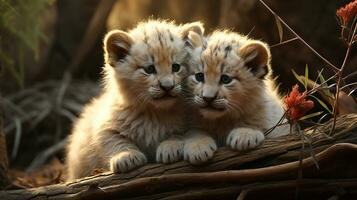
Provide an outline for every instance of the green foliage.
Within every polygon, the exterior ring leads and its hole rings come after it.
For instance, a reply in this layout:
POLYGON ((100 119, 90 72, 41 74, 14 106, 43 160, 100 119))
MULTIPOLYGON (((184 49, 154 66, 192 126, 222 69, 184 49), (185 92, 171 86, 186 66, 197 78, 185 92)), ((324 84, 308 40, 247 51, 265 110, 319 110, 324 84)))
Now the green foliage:
POLYGON ((326 80, 325 79, 322 73, 322 71, 320 71, 318 77, 320 79, 320 83, 322 86, 322 90, 326 96, 331 97, 329 98, 334 98, 334 96, 329 89, 329 87, 326 80))
POLYGON ((307 85, 305 79, 301 77, 292 69, 293 74, 298 81, 304 86, 305 90, 307 90, 307 85))
POLYGON ((278 15, 274 14, 274 16, 276 24, 278 30, 279 38, 279 39, 280 44, 283 40, 283 27, 280 20, 278 15))
POLYGON ((306 63, 305 70, 305 77, 304 82, 305 84, 304 85, 306 90, 307 88, 309 77, 309 73, 308 66, 306 63))
POLYGON ((318 103, 326 110, 331 114, 334 114, 332 112, 324 102, 315 96, 313 95, 308 95, 314 98, 316 100, 317 100, 318 103))
POLYGON ((37 61, 39 57, 39 47, 41 40, 46 42, 46 38, 41 29, 41 18, 45 10, 55 0, 0 0, 0 58, 2 66, 9 71, 20 87, 23 86, 25 66, 24 59, 24 54, 30 53, 37 61))
POLYGON ((299 75, 292 69, 293 74, 298 81, 304 86, 306 92, 307 89, 309 77, 309 73, 308 66, 307 64, 305 67, 305 73, 304 77, 303 77, 299 75))
MULTIPOLYGON (((333 98, 333 94, 330 91, 327 82, 323 76, 322 71, 319 71, 318 76, 312 89, 315 89, 316 85, 318 81, 317 82, 318 78, 320 82, 319 84, 321 85, 320 89, 327 97, 332 98, 333 98)), ((304 76, 301 76, 299 75, 292 69, 293 74, 298 81, 304 86, 306 92, 308 90, 309 74, 309 68, 307 64, 305 67, 305 72, 304 76)), ((327 111, 331 114, 332 114, 332 112, 326 104, 321 100, 315 96, 311 94, 308 95, 313 98, 327 111)), ((313 113, 309 115, 308 114, 308 118, 314 117, 321 114, 323 112, 316 112, 318 113, 313 113)), ((308 119, 306 117, 305 115, 304 119, 308 119)))
POLYGON ((323 111, 319 111, 319 112, 312 113, 304 116, 305 117, 303 117, 298 120, 306 120, 320 115, 324 112, 323 111))

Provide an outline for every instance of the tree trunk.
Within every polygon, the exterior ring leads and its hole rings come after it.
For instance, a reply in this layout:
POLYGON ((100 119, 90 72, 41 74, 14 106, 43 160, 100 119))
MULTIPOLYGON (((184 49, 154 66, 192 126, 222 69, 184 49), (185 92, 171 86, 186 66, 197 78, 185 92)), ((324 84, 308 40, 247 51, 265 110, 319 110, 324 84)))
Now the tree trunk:
POLYGON ((148 165, 126 174, 119 174, 105 173, 81 179, 74 182, 23 190, 6 191, 0 192, 0 199, 131 199, 235 199, 240 194, 240 198, 276 199, 277 196, 292 199, 296 194, 305 199, 326 199, 336 195, 341 197, 357 195, 357 156, 357 146, 350 143, 357 143, 357 115, 345 115, 338 119, 336 133, 330 137, 323 134, 328 133, 331 126, 330 122, 322 126, 309 129, 304 133, 310 140, 304 142, 300 140, 301 136, 297 135, 290 135, 285 137, 273 139, 267 139, 262 146, 254 150, 245 152, 234 152, 227 149, 220 149, 210 162, 202 166, 192 166, 184 161, 169 165, 153 164, 148 165), (300 162, 299 156, 307 157, 300 162), (303 143, 306 149, 300 151, 303 143))

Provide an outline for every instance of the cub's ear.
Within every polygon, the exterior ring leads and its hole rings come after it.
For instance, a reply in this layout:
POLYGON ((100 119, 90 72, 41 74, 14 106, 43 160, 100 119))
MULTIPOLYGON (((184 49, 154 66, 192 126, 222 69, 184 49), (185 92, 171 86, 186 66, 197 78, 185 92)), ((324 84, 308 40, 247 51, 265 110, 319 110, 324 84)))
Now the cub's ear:
POLYGON ((200 22, 192 22, 194 23, 190 23, 184 24, 184 25, 180 27, 181 31, 180 30, 182 38, 185 39, 185 38, 189 36, 188 35, 190 31, 194 32, 199 35, 202 36, 203 36, 204 32, 204 28, 202 23, 200 22))
POLYGON ((121 60, 124 59, 129 52, 129 50, 132 45, 134 40, 132 38, 129 34, 123 31, 119 30, 114 30, 109 32, 108 32, 105 37, 104 41, 105 61, 112 66, 115 66, 115 62, 116 63, 121 60))
POLYGON ((204 41, 203 36, 198 35, 196 32, 190 31, 187 37, 187 39, 185 39, 186 44, 185 45, 190 47, 193 48, 200 47, 204 45, 204 41))
POLYGON ((203 44, 203 40, 204 28, 202 23, 200 22, 192 22, 194 23, 189 23, 182 26, 180 31, 182 39, 186 41, 186 45, 191 47, 195 47, 202 46, 203 44))
POLYGON ((259 78, 263 78, 269 73, 270 67, 269 68, 270 62, 270 51, 268 45, 262 42, 258 41, 253 41, 255 42, 250 42, 239 49, 238 55, 240 55, 243 59, 245 63, 245 66, 249 68, 254 75, 259 78))

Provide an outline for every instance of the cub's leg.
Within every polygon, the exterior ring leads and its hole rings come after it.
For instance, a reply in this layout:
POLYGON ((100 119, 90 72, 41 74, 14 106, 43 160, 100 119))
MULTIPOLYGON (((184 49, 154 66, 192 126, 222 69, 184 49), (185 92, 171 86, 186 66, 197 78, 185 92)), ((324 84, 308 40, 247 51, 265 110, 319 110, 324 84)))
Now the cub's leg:
POLYGON ((190 163, 195 165, 200 164, 206 162, 213 157, 214 154, 217 149, 217 146, 213 138, 206 133, 202 131, 198 130, 191 130, 187 132, 187 136, 184 141, 184 160, 188 161, 190 163))
POLYGON ((176 162, 183 159, 183 149, 184 143, 182 139, 177 136, 177 137, 170 138, 160 143, 156 151, 156 161, 158 162, 167 163, 171 163, 176 162))
POLYGON ((147 163, 147 159, 145 155, 141 152, 137 146, 128 139, 116 134, 105 133, 101 140, 103 147, 104 153, 107 158, 109 158, 109 167, 112 172, 117 173, 124 173, 130 171, 147 163))
POLYGON ((255 148, 261 144, 264 141, 265 137, 262 131, 250 128, 234 128, 229 134, 226 141, 226 145, 233 149, 238 150, 246 150, 250 149, 255 148))
POLYGON ((68 148, 67 159, 66 158, 67 176, 67 181, 72 181, 76 179, 92 175, 93 170, 97 168, 103 168, 106 166, 101 165, 102 161, 101 160, 101 156, 97 156, 96 146, 90 145, 90 141, 86 140, 82 142, 84 143, 74 142, 70 143, 70 148, 68 148), (83 144, 86 143, 86 145, 83 144))

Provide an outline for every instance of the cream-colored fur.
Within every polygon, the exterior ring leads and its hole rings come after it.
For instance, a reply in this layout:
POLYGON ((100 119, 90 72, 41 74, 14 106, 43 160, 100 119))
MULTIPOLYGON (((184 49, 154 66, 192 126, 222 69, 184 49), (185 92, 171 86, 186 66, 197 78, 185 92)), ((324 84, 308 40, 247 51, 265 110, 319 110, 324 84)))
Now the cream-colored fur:
POLYGON ((192 23, 181 26, 177 26, 170 22, 150 20, 139 24, 136 28, 128 32, 117 30, 112 31, 107 34, 104 40, 105 61, 104 72, 104 87, 101 95, 87 105, 74 127, 67 150, 68 180, 89 176, 94 169, 101 168, 118 173, 126 172, 143 165, 151 160, 166 163, 174 162, 183 158, 183 143, 181 135, 185 132, 185 106, 183 105, 181 84, 187 73, 185 61, 187 54, 185 41, 189 33, 194 32, 199 35, 203 35, 203 26, 199 23, 192 23))
MULTIPOLYGON (((188 92, 187 98, 191 105, 196 110, 196 114, 192 114, 191 128, 186 137, 184 147, 184 158, 193 164, 198 164, 206 161, 213 156, 217 142, 219 146, 227 146, 236 150, 245 150, 254 148, 261 144, 265 139, 264 132, 276 125, 284 113, 283 105, 281 99, 274 86, 274 81, 270 78, 271 74, 270 63, 270 51, 267 45, 261 41, 249 39, 248 37, 229 31, 216 31, 206 39, 202 39, 196 33, 190 33, 189 38, 194 47, 190 52, 190 74, 187 79, 186 88, 188 92), (210 140, 209 137, 213 137, 216 140, 210 140)), ((276 137, 289 133, 289 125, 278 126, 266 137, 276 137)))

